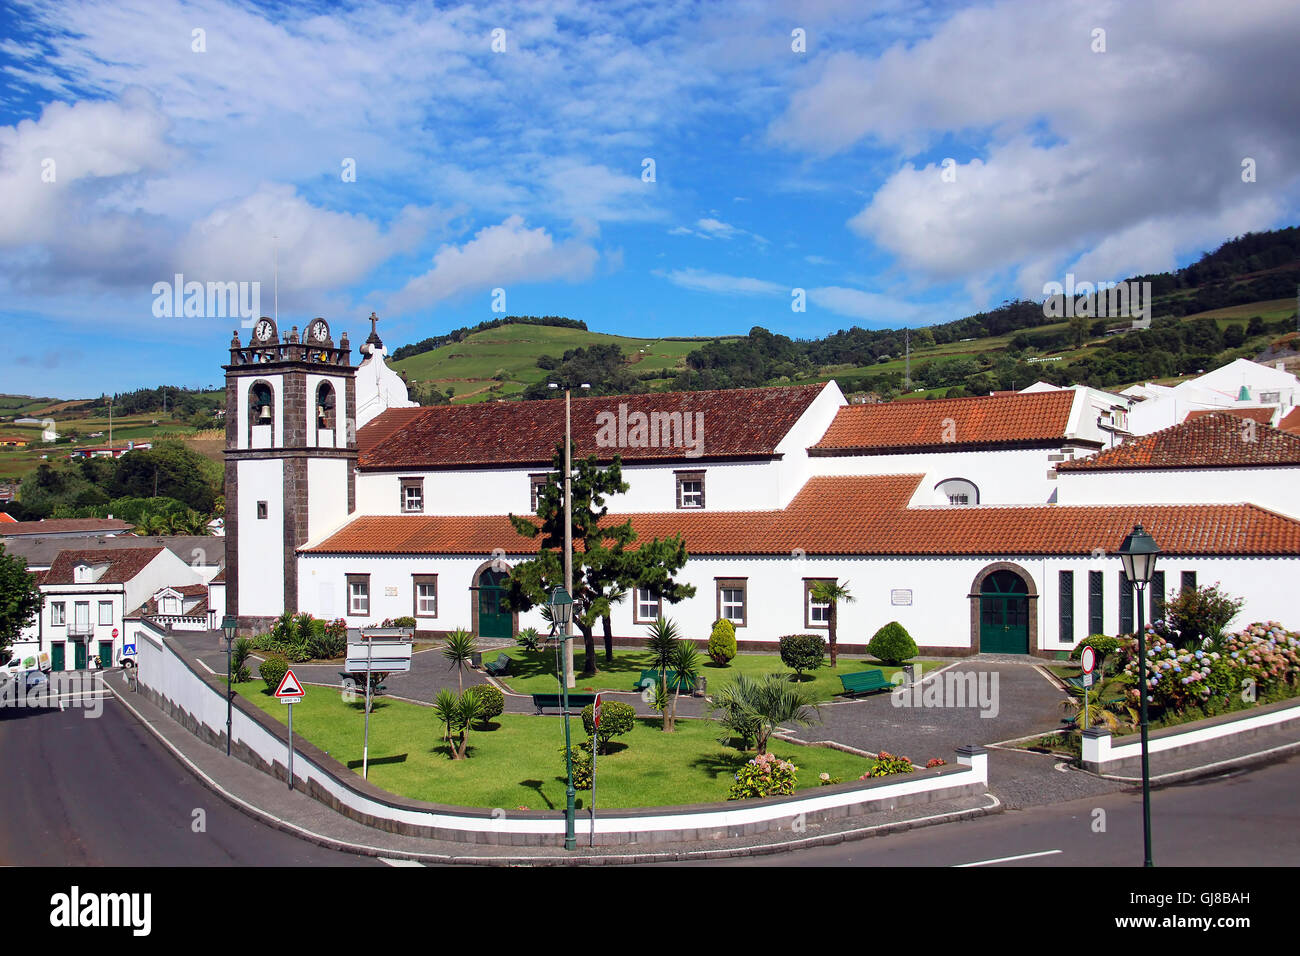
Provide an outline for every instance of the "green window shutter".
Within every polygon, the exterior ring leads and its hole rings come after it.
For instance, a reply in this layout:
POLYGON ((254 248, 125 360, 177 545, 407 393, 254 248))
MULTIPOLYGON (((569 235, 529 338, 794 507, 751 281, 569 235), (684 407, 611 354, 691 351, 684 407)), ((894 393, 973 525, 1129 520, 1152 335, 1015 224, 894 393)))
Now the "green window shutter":
POLYGON ((1058 637, 1061 642, 1074 643, 1073 607, 1074 597, 1073 592, 1074 572, 1064 570, 1059 572, 1058 597, 1059 629, 1058 637))
POLYGON ((1150 621, 1154 621, 1163 619, 1165 604, 1165 572, 1156 570, 1152 575, 1150 586, 1150 621))
POLYGON ((1089 634, 1099 634, 1104 633, 1103 602, 1104 574, 1100 571, 1089 571, 1089 634))
POLYGON ((1119 574, 1120 578, 1119 593, 1119 634, 1131 634, 1135 631, 1134 620, 1134 587, 1122 570, 1119 574))

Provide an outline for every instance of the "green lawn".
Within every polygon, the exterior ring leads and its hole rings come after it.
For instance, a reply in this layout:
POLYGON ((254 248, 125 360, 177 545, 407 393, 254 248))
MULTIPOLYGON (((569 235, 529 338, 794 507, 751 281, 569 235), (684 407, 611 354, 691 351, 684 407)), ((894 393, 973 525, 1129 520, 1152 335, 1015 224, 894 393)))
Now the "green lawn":
MULTIPOLYGON (((564 806, 563 721, 557 717, 506 715, 496 718, 490 730, 470 733, 468 760, 451 761, 432 708, 382 699, 371 716, 369 781, 386 790, 420 800, 464 806, 510 809, 556 809, 564 806)), ((624 808, 724 801, 737 768, 753 755, 718 744, 716 725, 706 720, 679 720, 674 734, 662 733, 657 719, 640 719, 632 732, 612 742, 610 754, 597 757, 597 807, 624 808)), ((360 774, 364 716, 361 703, 345 703, 338 691, 308 686, 303 702, 294 706, 294 731, 360 774)), ((796 763, 800 789, 816 787, 822 771, 848 782, 871 769, 872 760, 828 748, 790 745, 777 741, 773 752, 796 763)), ((267 694, 260 679, 235 686, 240 695, 284 723, 288 708, 267 694)), ((585 738, 580 719, 570 721, 575 744, 585 738)), ((586 805, 589 794, 579 792, 580 807, 586 805)))
MULTIPOLYGON (((652 668, 649 652, 616 649, 613 663, 605 663, 602 643, 598 636, 598 673, 594 679, 577 678, 576 690, 581 691, 632 691, 642 669, 652 668)), ((516 662, 503 682, 514 692, 524 694, 557 692, 557 683, 554 651, 530 652, 519 647, 505 650, 516 662)), ((712 694, 737 674, 756 676, 771 673, 794 673, 774 654, 740 654, 726 667, 715 666, 705 653, 701 653, 701 675, 707 680, 706 691, 712 694)), ((826 666, 805 675, 803 685, 825 700, 843 691, 837 675, 872 669, 883 670, 887 679, 902 668, 885 666, 865 658, 840 655, 837 669, 826 666)), ((584 654, 580 639, 575 647, 575 666, 581 672, 584 654)), ((944 665, 944 661, 924 661, 925 672, 944 665)), ((486 660, 495 660, 499 652, 493 651, 484 656, 486 660)))

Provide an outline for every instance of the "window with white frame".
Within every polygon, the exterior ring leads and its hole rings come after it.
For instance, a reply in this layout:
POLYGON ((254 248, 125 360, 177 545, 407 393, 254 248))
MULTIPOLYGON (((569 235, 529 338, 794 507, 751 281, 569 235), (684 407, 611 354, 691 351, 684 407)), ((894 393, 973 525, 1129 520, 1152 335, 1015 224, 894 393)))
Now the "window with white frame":
POLYGON ((66 606, 64 602, 51 602, 51 626, 62 626, 66 625, 66 606))
POLYGON ((348 611, 350 616, 366 615, 370 614, 370 598, 369 575, 347 575, 348 611))
POLYGON ((180 613, 180 601, 175 595, 165 595, 160 599, 159 606, 159 612, 164 615, 176 615, 180 613))
POLYGON ((677 491, 677 508, 682 509, 705 508, 705 484, 703 471, 675 472, 677 491))
POLYGON ((401 510, 406 513, 416 513, 423 512, 424 497, 423 492, 423 478, 401 478, 401 510))
POLYGON ((660 596, 647 589, 638 588, 635 592, 635 603, 634 607, 635 617, 634 623, 641 624, 652 623, 662 614, 662 605, 660 596))
POLYGON ((113 622, 113 603, 110 601, 102 601, 98 603, 98 621, 99 625, 111 625, 113 622))
POLYGON ((737 627, 745 626, 747 617, 747 579, 717 579, 717 618, 728 620, 737 627))
POLYGON ((437 618, 437 575, 413 575, 414 604, 414 617, 437 618))
POLYGON ((829 602, 820 602, 815 599, 813 589, 822 579, 805 579, 805 627, 812 628, 829 628, 830 606, 829 602))

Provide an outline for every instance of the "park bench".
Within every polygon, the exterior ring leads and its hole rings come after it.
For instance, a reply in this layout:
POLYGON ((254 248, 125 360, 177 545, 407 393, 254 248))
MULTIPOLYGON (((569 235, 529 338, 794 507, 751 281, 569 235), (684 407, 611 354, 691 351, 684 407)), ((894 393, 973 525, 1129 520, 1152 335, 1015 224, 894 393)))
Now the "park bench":
POLYGON ((851 695, 892 689, 893 685, 891 681, 886 678, 882 670, 870 670, 869 671, 838 675, 843 687, 844 693, 851 695))
MULTIPOLYGON (((533 705, 540 715, 545 708, 558 709, 563 707, 563 695, 556 693, 532 694, 533 705)), ((591 693, 569 693, 568 700, 570 711, 579 710, 594 703, 596 695, 591 693)))
MULTIPOLYGON (((690 694, 694 692, 695 682, 689 679, 682 682, 680 686, 675 686, 676 672, 669 670, 666 674, 668 692, 678 692, 690 694)), ((653 686, 659 683, 659 674, 657 670, 649 669, 641 672, 634 689, 642 690, 648 686, 653 686)))
POLYGON ((512 660, 506 653, 500 653, 495 661, 484 663, 484 669, 490 675, 496 677, 504 676, 508 673, 512 660))

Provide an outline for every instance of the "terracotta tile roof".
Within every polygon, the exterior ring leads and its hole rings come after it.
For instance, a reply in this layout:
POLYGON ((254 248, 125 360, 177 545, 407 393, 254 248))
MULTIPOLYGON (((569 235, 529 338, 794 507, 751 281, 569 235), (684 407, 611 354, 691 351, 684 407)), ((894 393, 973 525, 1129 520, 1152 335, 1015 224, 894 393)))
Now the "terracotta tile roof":
MULTIPOLYGON (((923 476, 813 477, 785 510, 757 512, 675 512, 610 516, 610 522, 631 519, 641 541, 681 534, 692 555, 789 555, 799 548, 808 554, 899 555, 966 555, 1089 554, 1098 548, 1113 552, 1136 522, 1142 522, 1166 552, 1179 554, 1300 555, 1300 522, 1252 505, 1191 505, 907 507, 923 476)), ((305 554, 468 554, 488 556, 498 547, 513 556, 536 554, 539 542, 518 537, 505 517, 372 516, 359 518, 305 554)))
POLYGON ((59 553, 47 573, 43 583, 49 585, 63 585, 76 583, 74 569, 78 564, 86 564, 97 567, 107 563, 108 567, 96 583, 101 584, 120 584, 129 581, 142 571, 155 557, 167 549, 160 547, 127 548, 108 551, 102 550, 66 550, 59 553))
POLYGON ((1058 444, 1065 439, 1076 392, 1068 390, 917 402, 852 405, 842 407, 824 437, 808 451, 813 454, 877 454, 936 447, 952 450, 989 446, 1036 446, 1058 444))
POLYGON ((1185 416, 1184 421, 1194 420, 1212 414, 1226 413, 1242 419, 1249 419, 1267 425, 1271 424, 1274 412, 1273 407, 1245 407, 1241 408, 1209 409, 1192 410, 1185 416))
MULTIPOLYGON (((194 585, 176 586, 169 588, 182 595, 183 599, 199 598, 198 602, 191 604, 186 600, 182 600, 182 611, 180 615, 168 615, 166 616, 199 617, 206 617, 208 609, 207 596, 207 585, 194 585)), ((150 598, 127 617, 134 617, 144 614, 150 616, 159 616, 158 603, 155 596, 150 598)))
POLYGON ((226 568, 222 567, 218 574, 211 579, 210 584, 222 584, 226 583, 226 568))
MULTIPOLYGON (((777 445, 826 385, 818 384, 804 386, 608 396, 572 399, 572 430, 577 451, 607 460, 619 452, 625 461, 654 461, 773 457, 777 445), (669 437, 665 427, 661 447, 598 447, 596 434, 609 419, 597 417, 606 412, 619 419, 621 406, 626 406, 627 434, 636 426, 636 413, 678 414, 696 424, 702 414, 703 438, 699 454, 690 456, 678 430, 669 437)), ((555 399, 437 406, 386 411, 357 432, 360 468, 439 468, 508 465, 547 465, 564 432, 564 404, 555 399)), ((607 434, 618 435, 618 425, 607 434)))
POLYGON ((0 536, 12 537, 33 535, 66 534, 88 534, 116 533, 128 531, 134 526, 127 522, 116 519, 46 519, 38 521, 26 521, 7 524, 0 529, 0 536))
POLYGON ((1281 419, 1277 427, 1281 430, 1293 434, 1300 434, 1300 406, 1298 406, 1281 419))
POLYGON ((1289 434, 1267 425, 1256 425, 1228 411, 1217 411, 1210 414, 1188 419, 1179 424, 1129 441, 1091 457, 1060 463, 1057 471, 1087 471, 1293 465, 1300 465, 1300 435, 1289 434))

